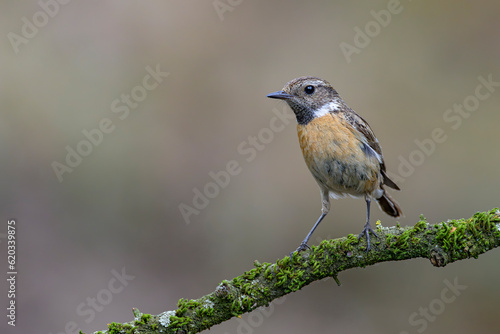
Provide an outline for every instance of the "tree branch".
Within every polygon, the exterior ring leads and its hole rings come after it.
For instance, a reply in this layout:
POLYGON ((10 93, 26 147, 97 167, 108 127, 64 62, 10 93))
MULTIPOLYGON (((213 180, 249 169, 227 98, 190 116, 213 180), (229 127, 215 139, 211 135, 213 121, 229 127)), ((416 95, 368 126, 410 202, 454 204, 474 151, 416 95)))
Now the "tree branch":
POLYGON ((441 267, 456 261, 471 258, 476 258, 481 254, 500 245, 500 210, 496 208, 486 212, 478 212, 468 219, 451 220, 433 225, 428 224, 423 215, 413 227, 383 227, 378 221, 376 232, 380 238, 372 238, 373 244, 370 252, 366 252, 366 241, 351 234, 346 237, 330 240, 326 240, 306 251, 293 254, 293 259, 287 256, 273 264, 254 262, 254 268, 229 281, 224 280, 218 286, 215 291, 196 300, 179 300, 178 309, 157 315, 143 314, 134 308, 135 320, 126 324, 111 323, 106 331, 96 333, 197 333, 229 319, 263 306, 268 306, 273 300, 300 289, 313 282, 328 277, 333 277, 340 286, 337 274, 350 268, 363 267, 386 261, 397 261, 418 258, 427 258, 435 267, 441 267))

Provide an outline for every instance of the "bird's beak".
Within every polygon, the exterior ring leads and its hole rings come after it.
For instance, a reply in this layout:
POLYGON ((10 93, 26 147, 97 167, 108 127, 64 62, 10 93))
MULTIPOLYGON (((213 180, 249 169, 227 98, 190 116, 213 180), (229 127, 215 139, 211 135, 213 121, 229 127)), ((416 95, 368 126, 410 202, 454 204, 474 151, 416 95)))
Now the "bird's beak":
POLYGON ((280 99, 285 100, 292 98, 293 96, 284 92, 285 91, 276 91, 278 92, 274 92, 267 95, 268 98, 280 99))

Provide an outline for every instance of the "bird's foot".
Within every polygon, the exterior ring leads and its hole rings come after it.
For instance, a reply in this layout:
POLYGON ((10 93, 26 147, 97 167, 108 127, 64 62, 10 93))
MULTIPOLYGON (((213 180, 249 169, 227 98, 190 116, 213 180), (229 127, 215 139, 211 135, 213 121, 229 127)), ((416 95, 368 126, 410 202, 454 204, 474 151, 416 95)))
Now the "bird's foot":
POLYGON ((311 248, 304 242, 302 242, 296 250, 290 253, 290 258, 292 261, 293 257, 293 253, 295 252, 300 253, 300 252, 311 248))
POLYGON ((369 222, 367 222, 364 227, 363 231, 359 234, 358 239, 359 240, 362 236, 366 236, 367 244, 367 252, 371 249, 370 238, 369 233, 371 232, 374 236, 378 238, 378 236, 375 232, 371 227, 369 222))

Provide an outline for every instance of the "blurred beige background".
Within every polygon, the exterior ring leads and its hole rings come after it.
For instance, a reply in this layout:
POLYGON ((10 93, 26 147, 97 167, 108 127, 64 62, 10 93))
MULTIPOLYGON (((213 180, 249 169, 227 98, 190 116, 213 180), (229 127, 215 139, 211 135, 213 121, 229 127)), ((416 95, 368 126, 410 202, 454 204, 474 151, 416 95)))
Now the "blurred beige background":
MULTIPOLYGON (((283 103, 265 98, 268 93, 281 89, 286 82, 300 75, 316 75, 331 81, 348 104, 370 122, 382 145, 386 163, 404 191, 393 193, 406 213, 399 223, 412 226, 423 213, 430 222, 471 216, 474 212, 499 206, 498 162, 500 86, 478 88, 482 99, 474 97, 481 78, 500 83, 499 3, 488 1, 463 2, 385 1, 354 2, 242 1, 92 1, 61 3, 45 0, 0 3, 1 59, 0 75, 1 233, 5 233, 7 219, 16 218, 18 229, 18 313, 16 329, 6 325, 5 314, 0 324, 1 333, 70 333, 75 327, 87 332, 105 329, 107 323, 131 321, 133 307, 154 314, 175 308, 178 298, 197 298, 212 291, 222 279, 231 279, 252 267, 253 260, 272 262, 296 248, 320 213, 320 194, 301 157, 293 119, 275 116, 292 113, 283 103), (213 181, 209 173, 223 171, 231 160, 240 166, 224 188, 210 189, 217 195, 187 223, 178 208, 182 204, 193 206, 194 193, 213 181), (71 160, 76 167, 64 170, 59 179, 54 170, 54 162, 66 165, 67 148, 88 154, 71 160), (446 140, 429 144, 432 132, 441 128, 446 140), (452 106, 466 103, 469 110, 459 114, 452 106), (93 134, 96 145, 89 146, 84 131, 93 134), (102 126, 107 132, 101 136, 94 130, 102 126), (427 155, 415 142, 426 143, 427 155), (115 276, 123 271, 128 275, 120 281, 115 276)), ((495 332, 498 327, 500 254, 496 249, 478 258, 435 269, 426 259, 386 264, 340 273, 341 288, 332 279, 316 283, 282 299, 271 310, 247 314, 210 329, 215 333, 388 333, 495 332), (456 281, 465 288, 455 293, 446 287, 456 281)), ((365 201, 346 199, 333 202, 332 210, 312 238, 311 243, 361 232, 365 217, 365 201)), ((387 226, 397 223, 376 208, 372 216, 387 226)), ((1 298, 6 306, 6 280, 1 281, 1 298)), ((2 255, 6 250, 5 234, 1 234, 2 255)))

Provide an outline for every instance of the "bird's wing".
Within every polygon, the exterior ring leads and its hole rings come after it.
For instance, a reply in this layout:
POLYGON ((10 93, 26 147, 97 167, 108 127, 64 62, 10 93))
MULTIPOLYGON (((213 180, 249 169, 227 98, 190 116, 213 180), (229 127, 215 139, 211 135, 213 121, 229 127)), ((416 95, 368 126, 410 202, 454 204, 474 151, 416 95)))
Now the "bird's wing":
POLYGON ((369 146, 369 148, 376 152, 380 157, 381 162, 382 166, 384 164, 383 160, 383 156, 381 147, 378 141, 368 123, 358 114, 351 110, 349 113, 345 113, 345 116, 354 129, 355 134, 358 139, 369 146))
POLYGON ((397 190, 401 190, 387 175, 381 147, 378 140, 375 136, 374 132, 366 121, 358 114, 351 109, 351 112, 345 114, 346 118, 352 126, 355 131, 354 132, 358 139, 364 144, 363 148, 368 155, 373 155, 379 160, 381 169, 381 173, 383 177, 383 183, 389 187, 397 190))

